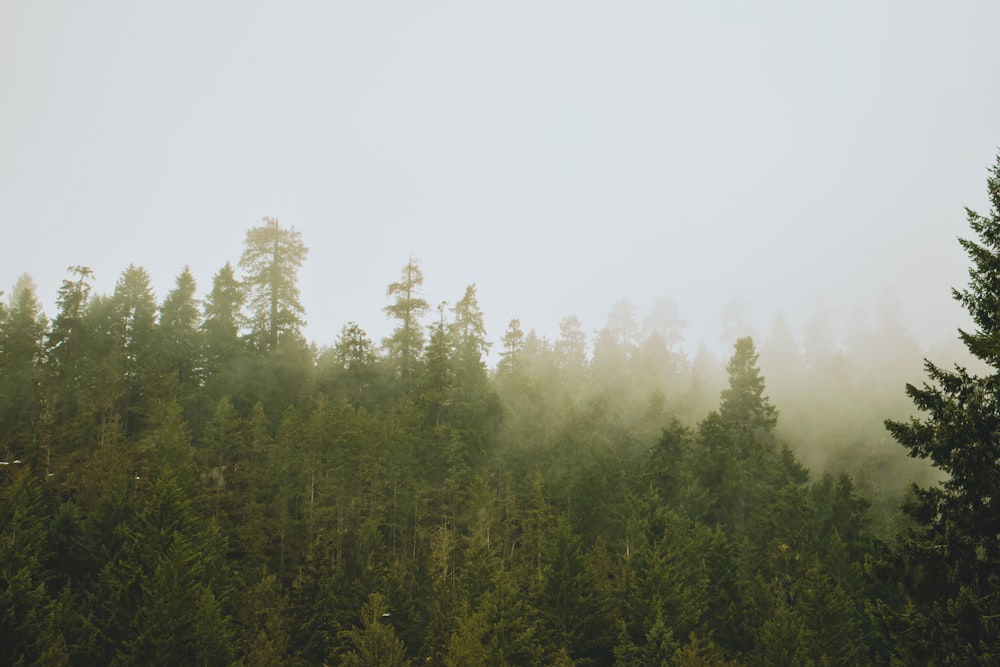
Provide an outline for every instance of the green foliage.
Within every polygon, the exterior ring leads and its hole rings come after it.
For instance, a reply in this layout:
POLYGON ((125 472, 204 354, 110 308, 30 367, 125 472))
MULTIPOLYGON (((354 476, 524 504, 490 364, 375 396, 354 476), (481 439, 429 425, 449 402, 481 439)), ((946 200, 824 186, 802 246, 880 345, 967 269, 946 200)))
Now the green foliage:
MULTIPOLYGON (((357 323, 346 324, 330 348, 305 342, 295 278, 306 252, 298 233, 269 220, 247 233, 241 282, 226 263, 200 302, 193 274, 185 268, 158 308, 146 271, 130 265, 110 295, 92 294, 90 269, 74 266, 57 294, 57 313, 50 325, 27 278, 18 283, 0 324, 0 664, 226 664, 639 665, 989 663, 995 654, 996 525, 990 513, 997 378, 931 370, 936 386, 910 392, 932 418, 891 426, 902 441, 952 474, 941 487, 916 491, 909 507, 913 529, 891 545, 879 541, 867 496, 871 479, 810 473, 800 462, 801 442, 783 442, 752 339, 737 339, 726 369, 704 350, 690 361, 678 347, 683 321, 666 301, 641 323, 633 306, 621 301, 592 342, 576 317, 565 317, 554 343, 510 321, 495 370, 474 284, 428 324, 419 263, 411 259, 387 292, 395 328, 379 349, 357 323)), ((815 380, 835 359, 829 351, 784 373, 815 380)), ((990 279, 963 297, 990 324, 990 279)), ((993 334, 985 329, 965 338, 991 360, 993 334)), ((1000 251, 988 242, 975 256, 984 263, 1000 251)), ((883 526, 900 521, 882 498, 883 526)))
POLYGON ((212 289, 205 299, 203 316, 201 327, 205 352, 206 371, 211 378, 227 368, 241 350, 241 344, 239 336, 241 325, 241 311, 246 297, 241 284, 236 278, 232 265, 228 263, 213 278, 212 289))
POLYGON ((485 667, 488 663, 488 649, 483 640, 489 630, 482 613, 476 612, 469 614, 466 606, 457 627, 450 639, 447 652, 444 657, 444 664, 448 667, 485 667))
POLYGON ((280 340, 286 336, 293 339, 300 337, 300 329, 304 322, 304 310, 299 301, 300 295, 296 282, 298 270, 304 262, 308 249, 302 241, 300 233, 293 228, 282 228, 276 218, 264 217, 263 225, 249 229, 244 242, 245 247, 239 263, 240 268, 245 272, 243 283, 249 308, 250 336, 256 347, 272 351, 277 350, 280 340))
POLYGON ((4 380, 0 388, 0 440, 26 454, 29 464, 37 469, 42 465, 42 453, 35 438, 34 425, 43 411, 41 399, 42 383, 42 362, 44 358, 47 322, 37 298, 36 289, 30 277, 25 274, 16 283, 12 292, 10 308, 0 320, 0 375, 4 380))
POLYGON ((972 332, 960 331, 961 340, 972 354, 987 365, 990 374, 977 376, 958 366, 951 372, 926 361, 929 382, 920 387, 907 384, 907 393, 925 417, 885 423, 891 434, 912 456, 924 458, 947 476, 939 485, 915 489, 904 509, 916 524, 875 572, 897 586, 898 596, 887 596, 874 605, 875 615, 898 660, 948 664, 992 664, 1000 657, 998 636, 1000 613, 1000 517, 993 506, 1000 469, 1000 400, 1000 247, 1000 154, 986 183, 992 209, 987 217, 968 210, 968 222, 977 239, 959 241, 971 260, 969 287, 952 291, 956 299, 968 310, 977 328, 972 332))
POLYGON ((428 303, 420 294, 420 289, 423 283, 423 274, 419 265, 419 261, 411 257, 402 270, 400 281, 391 283, 386 289, 386 296, 394 299, 392 303, 383 309, 389 317, 398 321, 398 325, 390 336, 383 341, 389 361, 395 368, 397 374, 406 386, 416 373, 416 364, 424 346, 424 327, 420 320, 426 314, 430 307, 428 303))
POLYGON ((167 376, 166 381, 176 383, 175 396, 186 404, 193 401, 198 388, 204 381, 205 365, 202 341, 199 330, 201 319, 198 301, 195 297, 196 282, 189 268, 185 267, 184 271, 177 276, 175 288, 168 293, 160 308, 157 356, 161 359, 162 371, 167 376))
POLYGON ((353 650, 345 655, 343 664, 355 667, 401 667, 409 664, 402 641, 397 637, 389 619, 391 614, 385 597, 378 593, 372 593, 361 609, 361 628, 355 627, 347 633, 353 646, 353 650))

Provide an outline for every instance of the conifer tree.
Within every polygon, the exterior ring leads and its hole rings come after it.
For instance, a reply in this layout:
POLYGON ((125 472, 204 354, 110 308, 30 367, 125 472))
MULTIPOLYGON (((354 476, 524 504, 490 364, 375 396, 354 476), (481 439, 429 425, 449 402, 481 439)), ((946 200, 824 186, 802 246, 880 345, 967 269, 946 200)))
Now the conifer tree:
POLYGON ((72 415, 76 409, 75 389, 80 381, 85 360, 84 353, 86 346, 84 319, 91 298, 93 271, 87 266, 72 266, 67 269, 75 279, 64 279, 57 293, 56 305, 58 311, 53 321, 45 343, 47 389, 53 399, 56 415, 63 418, 72 415))
POLYGON ((372 593, 362 608, 361 615, 362 628, 354 628, 347 633, 355 649, 346 656, 343 664, 360 667, 401 667, 409 664, 403 643, 398 637, 389 622, 391 615, 385 597, 379 593, 372 593))
POLYGON ((117 354, 118 370, 121 382, 123 423, 128 434, 138 426, 145 415, 151 395, 160 393, 162 381, 156 376, 155 359, 155 326, 158 308, 150 284, 150 275, 141 267, 130 265, 121 275, 116 285, 111 301, 113 319, 110 323, 117 354))
POLYGON ((498 376, 508 379, 517 371, 520 354, 523 350, 525 343, 525 336, 520 324, 520 320, 515 318, 511 320, 502 340, 503 350, 500 354, 500 359, 497 364, 497 370, 498 376))
POLYGON ((778 459, 773 430, 777 421, 777 411, 764 393, 765 383, 757 365, 758 356, 751 338, 745 337, 736 341, 733 354, 727 366, 729 385, 722 391, 719 410, 708 415, 698 427, 704 454, 696 460, 696 474, 703 487, 714 496, 714 505, 709 513, 709 519, 721 522, 731 533, 745 534, 755 511, 766 505, 765 493, 773 492, 778 472, 778 459))
POLYGON ((184 269, 176 279, 175 288, 168 293, 161 306, 159 323, 160 353, 165 363, 165 371, 173 376, 179 386, 185 388, 184 394, 189 394, 194 387, 200 384, 202 368, 201 357, 202 353, 199 334, 200 316, 197 298, 195 298, 196 280, 186 265, 184 269))
POLYGON ((902 600, 880 600, 875 611, 902 664, 997 664, 1000 659, 1000 513, 997 508, 1000 473, 1000 154, 986 182, 991 209, 986 217, 966 208, 969 225, 976 238, 959 240, 971 260, 969 285, 963 290, 953 289, 953 297, 967 309, 975 324, 974 331, 959 330, 959 337, 967 349, 990 369, 983 375, 975 375, 960 365, 949 371, 929 361, 924 362, 929 381, 918 387, 909 383, 905 390, 924 417, 885 422, 889 432, 914 457, 925 459, 947 476, 940 484, 926 488, 914 487, 912 496, 904 508, 916 524, 891 554, 881 573, 903 590, 902 600))
MULTIPOLYGON (((47 321, 38 302, 34 283, 26 273, 17 281, 11 295, 11 304, 6 318, 0 320, 0 376, 3 380, 0 390, 0 440, 5 440, 24 454, 29 453, 25 450, 32 438, 32 432, 40 410, 39 398, 45 335, 47 327, 47 321)), ((32 448, 31 465, 37 465, 37 448, 32 448)))
POLYGON ((304 310, 299 301, 299 292, 296 282, 298 270, 304 262, 308 249, 303 243, 299 232, 293 228, 281 228, 276 218, 265 217, 263 225, 249 229, 245 239, 245 248, 239 263, 240 267, 245 273, 243 282, 246 287, 253 339, 260 348, 273 351, 277 349, 281 336, 287 335, 298 336, 304 321, 304 310))
POLYGON ((242 288, 234 273, 232 265, 227 262, 213 278, 212 289, 204 303, 204 316, 201 326, 205 336, 207 371, 215 372, 234 356, 239 348, 240 314, 245 298, 242 288))
POLYGON ((383 308, 387 315, 398 321, 398 325, 390 336, 383 341, 388 352, 389 358, 395 365, 400 377, 407 381, 411 380, 416 370, 416 362, 424 346, 424 330, 420 320, 429 311, 429 304, 420 294, 420 288, 423 283, 423 275, 417 259, 411 258, 403 268, 400 281, 391 283, 387 288, 386 295, 395 299, 393 303, 383 308))
POLYGON ((454 320, 451 326, 455 357, 455 363, 459 384, 467 393, 485 384, 486 378, 486 366, 484 358, 491 346, 486 337, 483 312, 479 309, 475 283, 468 286, 462 299, 457 302, 453 309, 454 320))

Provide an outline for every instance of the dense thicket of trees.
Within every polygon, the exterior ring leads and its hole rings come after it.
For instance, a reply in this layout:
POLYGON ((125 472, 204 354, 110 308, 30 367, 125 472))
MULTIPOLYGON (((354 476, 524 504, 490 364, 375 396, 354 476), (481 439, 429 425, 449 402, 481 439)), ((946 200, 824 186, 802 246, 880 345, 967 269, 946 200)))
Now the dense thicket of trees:
POLYGON ((684 322, 667 300, 641 321, 631 304, 620 302, 591 341, 575 317, 564 318, 557 340, 546 340, 514 319, 500 339, 494 368, 475 285, 434 311, 420 292, 423 270, 412 257, 386 292, 396 329, 378 346, 358 323, 347 323, 332 346, 317 348, 304 342, 295 275, 307 252, 299 235, 270 219, 248 232, 239 274, 227 263, 202 299, 187 267, 159 303, 141 266, 125 268, 111 295, 93 294, 91 269, 71 266, 48 320, 29 277, 17 281, 0 316, 0 664, 698 665, 992 664, 997 658, 999 531, 992 503, 997 473, 1000 263, 1000 161, 989 182, 994 211, 969 217, 979 241, 963 241, 973 261, 970 287, 956 293, 979 327, 961 340, 994 371, 984 377, 927 364, 930 385, 907 390, 926 419, 890 421, 891 435, 945 476, 937 486, 927 467, 901 466, 902 448, 886 450, 870 424, 898 414, 885 380, 913 361, 891 316, 873 330, 857 326, 845 351, 834 348, 818 315, 802 348, 780 318, 760 346, 739 330, 738 308, 727 311, 730 357, 722 364, 703 349, 691 359, 679 348, 684 322), (920 481, 900 513, 903 481, 920 481))

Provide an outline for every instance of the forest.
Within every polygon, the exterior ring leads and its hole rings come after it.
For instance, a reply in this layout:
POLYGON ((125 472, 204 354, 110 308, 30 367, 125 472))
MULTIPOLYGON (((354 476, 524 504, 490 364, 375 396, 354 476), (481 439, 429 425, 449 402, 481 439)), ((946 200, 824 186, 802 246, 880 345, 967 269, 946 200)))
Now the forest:
POLYGON ((428 303, 421 290, 424 267, 412 257, 387 287, 385 311, 395 329, 378 343, 352 321, 329 346, 307 342, 296 277, 309 252, 299 232, 269 217, 247 231, 239 261, 223 265, 202 295, 188 268, 159 300, 143 267, 127 266, 111 294, 96 294, 88 266, 70 266, 48 317, 27 274, 9 291, 0 314, 0 665, 619 665, 984 665, 1000 663, 1000 514, 992 503, 1000 468, 1000 156, 987 178, 990 213, 968 212, 969 283, 953 292, 976 326, 956 333, 973 367, 937 365, 889 314, 836 345, 820 323, 802 344, 781 320, 758 341, 733 327, 726 359, 683 352, 681 316, 665 301, 643 318, 624 300, 613 308, 606 325, 589 337, 575 317, 566 316, 554 341, 513 320, 495 343, 488 338, 474 283, 450 305, 428 303))

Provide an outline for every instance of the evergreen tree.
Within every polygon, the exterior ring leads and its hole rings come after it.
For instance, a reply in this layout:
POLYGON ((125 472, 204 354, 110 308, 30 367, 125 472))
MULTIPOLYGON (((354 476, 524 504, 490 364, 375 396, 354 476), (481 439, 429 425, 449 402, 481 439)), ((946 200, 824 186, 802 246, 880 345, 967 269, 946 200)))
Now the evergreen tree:
POLYGON ((457 302, 453 309, 454 320, 451 326, 458 385, 468 398, 486 383, 486 365, 484 357, 489 351, 491 344, 487 341, 483 314, 478 304, 475 284, 467 287, 462 299, 457 302))
POLYGON ((277 350, 281 336, 299 337, 301 327, 304 323, 304 310, 299 301, 299 291, 296 283, 298 270, 304 261, 309 249, 302 242, 300 233, 293 228, 283 229, 276 218, 265 217, 263 225, 249 229, 245 239, 245 248, 239 263, 241 269, 245 272, 243 283, 247 291, 252 338, 261 349, 277 350))
POLYGON ((511 320, 502 340, 503 350, 500 354, 500 359, 497 365, 497 376, 507 379, 513 376, 518 369, 519 357, 524 348, 525 342, 525 336, 521 328, 520 320, 515 318, 511 320))
POLYGON ((207 370, 211 373, 217 371, 235 355, 241 345, 239 340, 241 312, 245 297, 242 287, 236 278, 231 264, 227 262, 213 278, 212 289, 204 303, 204 314, 201 326, 205 336, 207 370))
POLYGON ((929 361, 924 363, 929 380, 920 387, 908 383, 906 391, 924 417, 885 423, 891 434, 912 456, 925 459, 947 476, 940 484, 927 488, 915 488, 904 510, 915 522, 879 572, 900 587, 902 599, 882 599, 875 611, 900 663, 987 665, 1000 662, 1000 513, 996 509, 1000 462, 1000 154, 986 183, 991 209, 986 217, 967 208, 968 222, 976 238, 959 240, 971 260, 969 286, 952 294, 968 310, 976 329, 958 333, 966 348, 990 369, 986 375, 974 375, 960 365, 949 371, 929 361))
POLYGON ((356 322, 348 322, 343 327, 333 347, 322 350, 317 361, 320 389, 330 392, 336 392, 345 396, 354 406, 369 405, 377 396, 378 364, 379 360, 374 343, 356 322))
POLYGON ((123 423, 128 434, 140 426, 145 415, 149 398, 163 394, 162 378, 157 376, 154 326, 157 316, 157 306, 150 284, 150 275, 141 267, 130 265, 121 275, 116 285, 111 301, 113 320, 110 324, 117 352, 118 371, 120 375, 123 423))
POLYGON ((64 279, 58 291, 56 302, 57 311, 46 341, 46 379, 47 391, 53 404, 54 417, 62 423, 77 412, 77 389, 81 382, 87 360, 86 349, 88 344, 84 321, 91 298, 93 271, 87 266, 73 266, 68 269, 76 279, 64 279))
POLYGON ((401 667, 409 664, 403 643, 397 636, 389 621, 391 616, 385 597, 379 593, 372 593, 361 609, 362 628, 355 627, 347 633, 355 649, 346 655, 343 664, 355 667, 401 667))
POLYGON ((0 504, 0 663, 7 665, 37 664, 46 646, 58 640, 60 629, 52 624, 52 614, 56 601, 47 594, 46 584, 51 575, 45 568, 47 527, 49 513, 42 485, 32 474, 20 474, 0 504))
POLYGON ((41 413, 41 395, 42 365, 47 321, 38 302, 33 281, 26 273, 17 282, 12 291, 10 308, 5 319, 0 320, 0 410, 0 442, 5 442, 6 446, 27 459, 29 464, 37 468, 40 461, 40 453, 34 440, 35 424, 41 413))
POLYGON ((169 292, 161 305, 159 327, 160 348, 159 353, 165 364, 165 370, 177 383, 179 392, 183 398, 190 398, 195 388, 201 384, 203 371, 201 358, 200 315, 197 298, 195 298, 196 282, 188 267, 185 267, 182 273, 176 277, 175 288, 169 292))
POLYGON ((703 453, 696 460, 696 474, 703 487, 715 498, 708 519, 722 523, 731 534, 747 534, 755 512, 767 505, 768 495, 776 490, 780 467, 773 430, 777 422, 777 412, 764 393, 765 383, 756 365, 758 357, 751 337, 738 339, 727 367, 729 386, 722 391, 719 410, 708 415, 698 427, 703 453))
POLYGON ((419 261, 411 257, 407 264, 403 268, 400 281, 391 283, 387 288, 386 296, 395 300, 383 309, 388 316, 398 321, 398 325, 390 336, 383 340, 390 360, 395 366, 397 373, 406 383, 411 381, 416 371, 416 362, 424 346, 424 330, 420 321, 430 308, 428 302, 420 296, 420 288, 423 283, 423 275, 419 265, 419 261))
POLYGON ((560 336, 555 345, 555 352, 560 368, 574 380, 584 371, 587 363, 586 350, 586 337, 582 329, 582 325, 577 317, 571 315, 560 321, 560 336))

